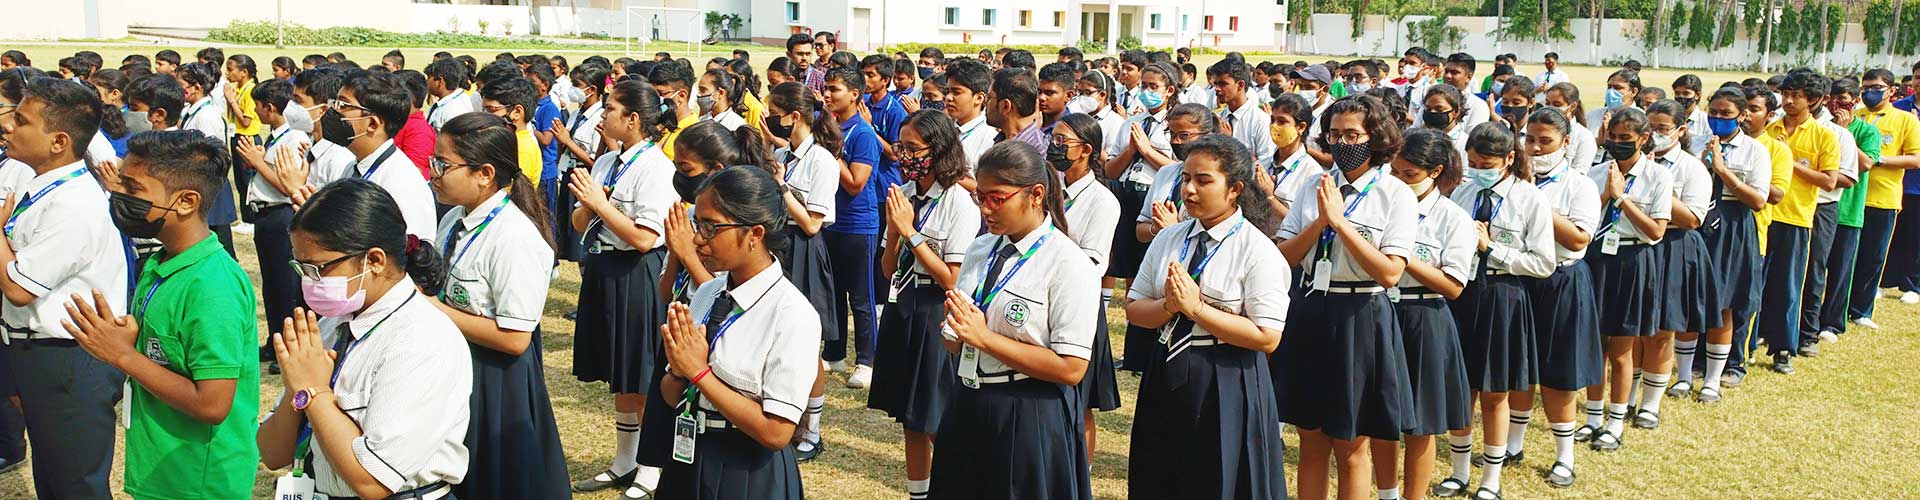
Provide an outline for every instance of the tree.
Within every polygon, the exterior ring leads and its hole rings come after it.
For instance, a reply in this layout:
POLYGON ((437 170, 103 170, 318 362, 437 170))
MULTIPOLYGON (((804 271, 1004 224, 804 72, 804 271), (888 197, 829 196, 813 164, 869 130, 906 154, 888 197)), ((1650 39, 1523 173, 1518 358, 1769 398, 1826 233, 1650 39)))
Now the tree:
POLYGON ((1689 25, 1686 46, 1692 48, 1708 48, 1713 46, 1716 32, 1713 18, 1708 6, 1709 0, 1696 0, 1694 8, 1689 18, 1689 25))

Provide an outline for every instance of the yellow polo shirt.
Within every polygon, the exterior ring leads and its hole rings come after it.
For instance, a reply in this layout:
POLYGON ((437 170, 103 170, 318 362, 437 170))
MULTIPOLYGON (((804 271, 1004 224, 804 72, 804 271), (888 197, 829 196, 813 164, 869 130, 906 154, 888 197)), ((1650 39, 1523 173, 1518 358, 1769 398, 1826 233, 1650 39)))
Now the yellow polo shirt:
MULTIPOLYGON (((1920 155, 1920 120, 1911 113, 1895 109, 1891 104, 1883 103, 1879 109, 1859 108, 1854 111, 1856 117, 1865 120, 1879 128, 1882 134, 1881 156, 1920 155)), ((1872 208, 1896 210, 1901 209, 1904 169, 1880 166, 1870 168, 1869 181, 1865 205, 1872 208)))
POLYGON ((532 130, 527 128, 521 128, 516 131, 517 148, 519 169, 536 188, 540 179, 543 162, 541 147, 532 130))
POLYGON ((701 118, 696 114, 690 114, 685 118, 679 120, 675 130, 664 135, 660 143, 664 153, 672 160, 675 155, 675 142, 679 133, 698 123, 701 118))
MULTIPOLYGON (((1810 118, 1792 131, 1788 131, 1783 118, 1768 125, 1765 133, 1786 144, 1792 150, 1792 162, 1789 167, 1804 159, 1812 170, 1823 172, 1839 169, 1838 143, 1832 132, 1810 118)), ((1791 180, 1784 198, 1774 209, 1773 220, 1798 227, 1811 228, 1819 194, 1821 189, 1793 175, 1790 167, 1788 176, 1791 180)))
MULTIPOLYGON (((1786 190, 1792 173, 1792 152, 1786 145, 1767 134, 1763 133, 1753 137, 1768 149, 1772 175, 1769 185, 1770 189, 1786 190)), ((1767 243, 1768 229, 1773 218, 1774 204, 1767 204, 1755 214, 1759 253, 1764 256, 1768 248, 1767 243)))
POLYGON ((754 96, 750 91, 742 95, 742 101, 743 105, 746 109, 746 113, 743 117, 747 124, 758 129, 764 128, 764 121, 766 110, 765 104, 758 97, 754 96))
MULTIPOLYGON (((236 103, 241 113, 251 121, 251 125, 244 127, 240 126, 241 121, 238 116, 231 113, 227 113, 227 121, 233 125, 235 135, 248 136, 259 136, 264 132, 264 128, 259 120, 251 94, 256 84, 251 81, 240 83, 236 90, 236 103)), ((227 85, 234 85, 231 81, 227 85)))

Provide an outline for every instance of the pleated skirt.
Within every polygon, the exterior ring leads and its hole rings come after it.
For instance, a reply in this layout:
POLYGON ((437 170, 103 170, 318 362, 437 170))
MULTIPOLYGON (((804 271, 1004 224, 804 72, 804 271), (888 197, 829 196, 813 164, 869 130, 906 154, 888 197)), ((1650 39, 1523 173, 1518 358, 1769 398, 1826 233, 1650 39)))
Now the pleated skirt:
POLYGON ((1584 260, 1592 273, 1594 296, 1593 306, 1600 313, 1600 332, 1605 336, 1653 336, 1658 328, 1659 294, 1656 276, 1662 269, 1656 254, 1649 245, 1621 245, 1615 255, 1606 255, 1595 248, 1590 250, 1584 260))
POLYGON ((960 389, 956 356, 946 351, 940 334, 945 315, 943 290, 937 285, 915 285, 901 291, 897 301, 884 309, 879 327, 872 384, 869 389, 868 407, 883 411, 909 431, 931 433, 939 431, 954 392, 960 389))
MULTIPOLYGON (((738 429, 707 429, 696 438, 694 463, 690 465, 669 459, 663 468, 658 486, 652 497, 657 500, 800 500, 804 498, 804 488, 794 449, 790 446, 777 450, 769 450, 738 429)), ((710 413, 709 419, 719 417, 710 413)))
MULTIPOLYGON (((1145 192, 1133 190, 1128 181, 1110 180, 1108 184, 1121 208, 1121 215, 1115 225, 1105 276, 1123 279, 1131 279, 1136 276, 1148 244, 1139 241, 1134 231, 1136 222, 1145 192)), ((1103 230, 1103 228, 1094 228, 1090 230, 1103 230)))
POLYGON ((1723 201, 1714 208, 1722 215, 1720 228, 1700 231, 1715 270, 1711 287, 1719 292, 1714 295, 1715 302, 1711 309, 1717 318, 1720 311, 1733 310, 1736 317, 1746 316, 1759 306, 1758 285, 1763 281, 1764 261, 1761 256, 1754 212, 1741 204, 1723 201))
POLYGON ((1129 450, 1128 497, 1140 499, 1168 498, 1222 500, 1287 498, 1283 462, 1285 447, 1278 424, 1279 416, 1266 354, 1228 345, 1188 348, 1172 360, 1154 357, 1142 380, 1138 394, 1129 450))
POLYGON ((1384 294, 1329 294, 1318 292, 1301 292, 1290 306, 1284 338, 1269 360, 1278 378, 1274 383, 1283 421, 1303 429, 1318 430, 1335 439, 1348 440, 1361 436, 1397 441, 1413 424, 1413 399, 1402 332, 1391 303, 1384 294))
POLYGON ((1663 265, 1659 278, 1661 311, 1659 330, 1700 333, 1721 326, 1721 316, 1714 306, 1723 301, 1717 297, 1721 291, 1716 285, 1718 270, 1714 265, 1704 238, 1698 231, 1670 228, 1662 242, 1654 247, 1663 265))
POLYGON ((1109 334, 1106 308, 1101 308, 1099 324, 1095 333, 1091 356, 1085 373, 1077 387, 1078 395, 1087 410, 1111 411, 1120 407, 1119 387, 1116 377, 1116 369, 1109 334))
POLYGON ((1404 299, 1393 306, 1400 325, 1410 386, 1412 390, 1412 408, 1409 434, 1425 436, 1442 434, 1449 430, 1468 428, 1471 424, 1471 396, 1456 322, 1445 299, 1404 299))
POLYGON ((789 226, 786 232, 786 248, 780 258, 783 269, 789 281, 806 297, 820 318, 823 341, 839 341, 844 334, 839 326, 839 317, 835 313, 835 288, 828 251, 824 241, 818 234, 807 235, 797 227, 789 226))
POLYGON ((1531 293, 1536 327, 1536 347, 1540 368, 1539 384, 1551 389, 1566 391, 1578 390, 1600 383, 1604 375, 1604 348, 1599 330, 1600 316, 1594 305, 1594 290, 1591 271, 1585 261, 1577 261, 1559 269, 1548 278, 1536 281, 1531 293))
POLYGON ((1123 358, 1118 369, 1134 372, 1138 374, 1145 372, 1155 364, 1154 359, 1164 357, 1166 353, 1166 347, 1158 342, 1159 330, 1142 327, 1128 322, 1124 334, 1123 358))
POLYGON ((665 323, 666 302, 659 297, 657 285, 667 257, 664 247, 646 252, 607 251, 583 256, 581 267, 582 280, 573 352, 574 374, 578 380, 585 382, 605 381, 612 393, 648 393, 654 375, 665 363, 658 327, 665 323))
POLYGON ((1453 311, 1459 326, 1469 386, 1477 391, 1492 392, 1526 390, 1539 381, 1539 373, 1534 312, 1529 290, 1536 279, 1510 275, 1487 275, 1468 284, 1456 302, 1453 311))
POLYGON ((982 384, 979 389, 960 389, 954 392, 948 414, 938 431, 932 461, 929 499, 972 499, 1091 500, 1092 496, 1082 419, 1083 410, 1073 387, 1034 379, 998 384, 982 384))
POLYGON ((476 345, 469 345, 473 361, 473 389, 470 399, 471 418, 465 440, 469 459, 469 468, 464 480, 452 488, 458 497, 468 499, 571 498, 567 465, 544 377, 540 332, 536 330, 527 349, 517 356, 476 345))

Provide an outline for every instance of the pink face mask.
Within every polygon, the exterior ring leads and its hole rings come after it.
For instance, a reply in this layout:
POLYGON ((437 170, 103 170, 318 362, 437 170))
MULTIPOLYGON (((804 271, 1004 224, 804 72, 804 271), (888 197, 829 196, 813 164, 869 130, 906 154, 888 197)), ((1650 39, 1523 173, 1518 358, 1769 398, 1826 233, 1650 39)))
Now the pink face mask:
POLYGON ((302 277, 302 292, 308 309, 323 317, 340 317, 357 312, 365 306, 366 292, 364 288, 348 294, 348 284, 353 280, 363 278, 368 273, 364 271, 359 275, 348 277, 322 277, 315 280, 302 277))

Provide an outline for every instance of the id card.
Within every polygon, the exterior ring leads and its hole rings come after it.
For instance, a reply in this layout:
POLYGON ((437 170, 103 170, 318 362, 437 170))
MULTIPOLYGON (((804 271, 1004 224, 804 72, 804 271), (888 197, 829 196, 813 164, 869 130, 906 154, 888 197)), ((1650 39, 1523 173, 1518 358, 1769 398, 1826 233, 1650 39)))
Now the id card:
POLYGON ((1160 329, 1158 340, 1159 344, 1163 346, 1169 345, 1171 341, 1171 332, 1175 323, 1181 319, 1177 315, 1174 319, 1160 329))
POLYGON ((686 464, 694 464, 695 451, 697 436, 700 424, 692 415, 680 415, 675 420, 672 456, 674 460, 686 464))
POLYGON ((957 371, 962 384, 969 389, 978 389, 980 385, 979 377, 980 355, 979 350, 971 346, 961 346, 960 361, 957 371))
POLYGON ((886 303, 891 304, 897 303, 897 299, 906 286, 910 273, 906 272, 896 272, 889 281, 889 288, 886 303))
POLYGON ((1330 289, 1332 269, 1331 260, 1322 259, 1315 262, 1311 286, 1314 291, 1326 292, 1330 289))
POLYGON ((315 481, 310 477, 288 475, 279 477, 276 481, 272 500, 325 500, 326 496, 317 494, 315 481))
POLYGON ((1388 288, 1386 294, 1390 302, 1395 303, 1400 302, 1402 296, 1400 288, 1396 287, 1388 288))
POLYGON ((131 413, 130 402, 132 394, 130 380, 124 382, 120 399, 115 403, 115 408, 118 414, 118 423, 120 428, 125 429, 130 428, 131 413))
POLYGON ((1608 231, 1602 238, 1600 252, 1605 255, 1616 255, 1620 245, 1620 238, 1617 232, 1608 231))

